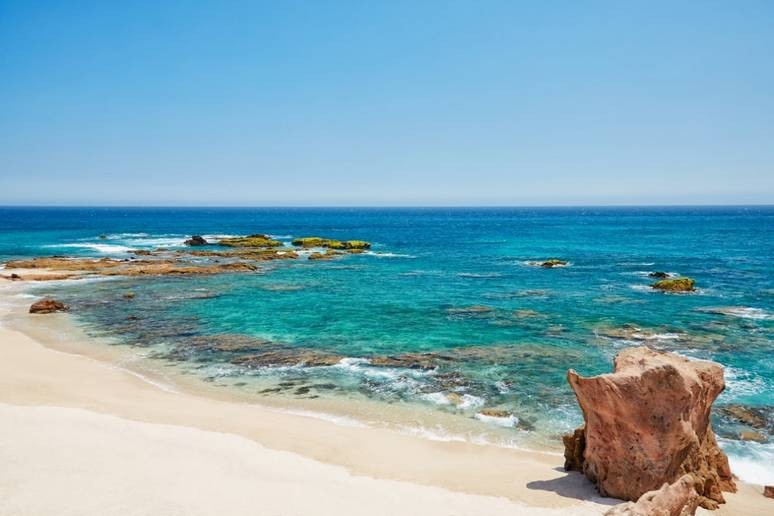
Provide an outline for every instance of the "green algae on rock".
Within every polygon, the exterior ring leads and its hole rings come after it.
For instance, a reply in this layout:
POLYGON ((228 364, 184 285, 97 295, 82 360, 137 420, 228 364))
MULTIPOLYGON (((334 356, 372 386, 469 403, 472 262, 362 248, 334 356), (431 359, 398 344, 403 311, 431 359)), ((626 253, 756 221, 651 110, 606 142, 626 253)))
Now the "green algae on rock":
POLYGON ((222 246, 237 247, 277 247, 283 245, 281 241, 273 239, 269 236, 264 234, 255 234, 242 237, 224 238, 217 243, 222 246))
POLYGON ((695 280, 685 277, 681 277, 683 278, 667 279, 660 280, 650 286, 653 288, 659 290, 671 292, 690 292, 695 290, 695 280))
POLYGON ((292 240, 292 245, 306 248, 315 247, 323 247, 338 250, 363 250, 368 249, 372 246, 369 242, 358 240, 343 241, 318 237, 303 237, 292 240))

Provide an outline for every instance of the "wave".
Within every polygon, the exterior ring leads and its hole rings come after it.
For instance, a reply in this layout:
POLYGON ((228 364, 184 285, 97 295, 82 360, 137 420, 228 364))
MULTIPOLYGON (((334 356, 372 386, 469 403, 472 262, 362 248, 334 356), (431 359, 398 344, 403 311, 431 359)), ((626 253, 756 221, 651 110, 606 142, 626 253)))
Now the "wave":
POLYGON ((415 255, 387 252, 381 252, 367 251, 361 254, 370 256, 374 256, 380 258, 408 258, 412 259, 417 257, 415 255))
POLYGON ((774 485, 774 469, 770 467, 774 460, 774 443, 760 443, 718 438, 718 444, 728 456, 730 465, 733 473, 745 482, 761 485, 774 485))
POLYGON ((494 273, 458 273, 456 276, 466 278, 477 278, 482 279, 502 277, 501 273, 492 272, 494 273))
POLYGON ((357 419, 346 416, 342 416, 321 412, 293 409, 276 409, 277 412, 298 416, 313 418, 333 423, 342 426, 361 428, 366 428, 370 426, 357 419))
POLYGON ((726 396, 735 397, 756 395, 768 390, 765 380, 751 372, 728 366, 725 367, 725 378, 726 388, 723 394, 724 398, 726 396))
POLYGON ((123 245, 88 242, 83 243, 52 244, 41 246, 45 248, 74 248, 89 249, 106 254, 113 254, 126 253, 134 248, 123 245))
POLYGON ((513 415, 505 416, 507 417, 491 416, 480 413, 477 413, 474 417, 482 422, 489 423, 504 427, 509 428, 513 427, 517 425, 519 421, 517 417, 513 415))
POLYGON ((774 314, 771 313, 763 309, 751 307, 739 306, 730 306, 728 307, 718 307, 700 308, 696 310, 701 312, 724 315, 746 319, 761 320, 765 320, 774 319, 774 314))

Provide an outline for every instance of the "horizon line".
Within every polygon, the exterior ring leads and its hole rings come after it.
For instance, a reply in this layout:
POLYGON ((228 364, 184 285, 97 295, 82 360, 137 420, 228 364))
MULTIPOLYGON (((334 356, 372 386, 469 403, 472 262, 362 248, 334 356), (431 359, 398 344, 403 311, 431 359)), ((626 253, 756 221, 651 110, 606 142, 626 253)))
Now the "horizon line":
POLYGON ((774 207, 774 203, 758 203, 740 204, 734 203, 702 204, 533 204, 488 204, 484 205, 470 204, 440 205, 324 205, 257 205, 193 204, 49 204, 0 204, 0 208, 134 208, 138 209, 147 208, 205 208, 228 209, 493 209, 516 208, 682 208, 741 208, 750 207, 755 208, 774 207))

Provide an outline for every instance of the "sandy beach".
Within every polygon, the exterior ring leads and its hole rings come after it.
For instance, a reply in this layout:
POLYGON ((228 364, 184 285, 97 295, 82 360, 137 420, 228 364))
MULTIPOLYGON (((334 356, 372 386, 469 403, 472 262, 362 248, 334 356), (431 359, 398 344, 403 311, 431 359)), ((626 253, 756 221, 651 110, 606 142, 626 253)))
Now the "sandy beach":
MULTIPOLYGON (((192 393, 171 391, 110 361, 110 354, 87 354, 88 346, 68 346, 61 337, 46 343, 4 326, 0 333, 0 458, 5 466, 0 473, 0 514, 255 514, 360 514, 367 509, 370 514, 601 514, 618 500, 599 497, 583 476, 563 471, 561 455, 458 442, 437 442, 385 429, 337 424, 314 417, 285 413, 268 407, 206 397, 192 393)), ((5 311, 14 311, 32 327, 41 324, 41 331, 71 325, 68 314, 22 315, 18 296, 23 282, 6 282, 0 293, 5 311)), ((717 514, 762 514, 769 503, 755 486, 744 485, 717 514)))

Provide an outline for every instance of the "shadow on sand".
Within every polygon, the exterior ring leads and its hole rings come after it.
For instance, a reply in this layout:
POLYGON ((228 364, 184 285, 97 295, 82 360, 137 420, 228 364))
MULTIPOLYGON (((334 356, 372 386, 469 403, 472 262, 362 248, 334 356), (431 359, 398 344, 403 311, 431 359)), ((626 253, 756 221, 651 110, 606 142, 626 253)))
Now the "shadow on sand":
POLYGON ((621 500, 613 498, 601 497, 591 483, 585 476, 578 472, 572 471, 566 471, 561 467, 557 467, 553 470, 566 474, 562 477, 546 480, 538 480, 530 482, 526 485, 528 489, 554 492, 560 496, 574 499, 592 501, 599 504, 611 506, 624 502, 621 500))

